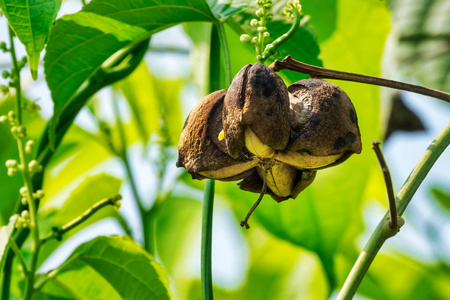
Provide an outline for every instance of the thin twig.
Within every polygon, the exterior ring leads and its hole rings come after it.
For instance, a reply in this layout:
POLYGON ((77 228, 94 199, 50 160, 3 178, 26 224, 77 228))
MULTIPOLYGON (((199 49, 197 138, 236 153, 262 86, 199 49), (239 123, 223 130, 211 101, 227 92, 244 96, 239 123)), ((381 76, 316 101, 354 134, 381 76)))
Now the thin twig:
POLYGON ((264 175, 263 186, 261 190, 260 194, 257 200, 253 205, 247 214, 244 220, 240 222, 240 226, 243 227, 245 226, 246 229, 249 229, 250 227, 248 223, 249 218, 260 203, 267 189, 267 174, 268 170, 266 170, 264 175))
POLYGON ((380 141, 376 140, 372 142, 372 148, 375 152, 383 173, 384 178, 388 196, 389 209, 390 215, 390 219, 389 226, 393 229, 398 227, 397 216, 397 212, 393 187, 390 173, 382 152, 380 148, 380 141))
POLYGON ((441 91, 420 86, 397 81, 382 78, 346 72, 331 70, 311 65, 292 59, 290 55, 285 57, 282 61, 276 60, 268 67, 277 72, 283 70, 289 70, 303 73, 311 75, 311 77, 332 79, 350 81, 375 85, 408 91, 436 98, 450 103, 450 93, 443 92, 441 91))
POLYGON ((116 205, 117 202, 123 198, 119 195, 112 198, 106 198, 101 200, 88 209, 83 213, 71 221, 67 223, 60 228, 52 228, 52 232, 51 232, 41 240, 41 245, 42 245, 49 240, 55 238, 53 239, 61 240, 63 234, 67 232, 86 220, 90 217, 96 212, 102 208, 108 205, 116 205))

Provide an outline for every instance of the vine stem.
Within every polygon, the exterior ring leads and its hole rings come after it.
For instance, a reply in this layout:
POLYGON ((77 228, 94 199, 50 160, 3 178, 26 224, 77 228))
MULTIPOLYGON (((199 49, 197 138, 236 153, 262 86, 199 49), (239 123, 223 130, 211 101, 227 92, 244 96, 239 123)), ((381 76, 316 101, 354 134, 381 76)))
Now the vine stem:
MULTIPOLYGON (((214 196, 215 181, 210 179, 206 179, 205 184, 203 202, 202 222, 201 245, 201 278, 202 298, 205 300, 213 300, 212 264, 212 232, 213 218, 214 196)), ((209 93, 220 89, 220 54, 222 49, 223 57, 223 61, 225 68, 225 79, 227 87, 231 82, 231 66, 228 49, 225 31, 223 23, 218 22, 213 25, 211 33, 210 55, 209 62, 209 93)))
POLYGON ((283 70, 289 70, 303 73, 311 75, 311 77, 320 78, 332 79, 357 82, 387 87, 402 90, 408 91, 436 98, 450 103, 450 93, 443 92, 441 91, 420 86, 397 81, 376 77, 346 72, 331 70, 311 65, 292 59, 290 55, 287 55, 282 61, 276 60, 268 67, 276 72, 283 70))
POLYGON ((67 223, 59 228, 53 228, 51 232, 44 237, 41 241, 41 245, 45 244, 49 240, 54 238, 58 240, 61 240, 62 235, 80 224, 89 218, 99 210, 104 207, 110 205, 117 205, 115 204, 123 198, 119 195, 114 196, 116 197, 110 198, 106 198, 99 201, 92 206, 80 215, 71 221, 67 223))
MULTIPOLYGON (((37 209, 35 199, 33 195, 33 185, 31 179, 31 175, 28 169, 28 162, 25 151, 24 137, 17 137, 17 141, 20 163, 22 167, 21 171, 24 184, 26 188, 26 196, 30 219, 29 227, 32 235, 31 256, 31 260, 29 270, 26 274, 26 281, 24 293, 24 299, 31 299, 33 292, 33 288, 38 257, 40 248, 39 229, 37 219, 37 209)), ((8 24, 10 44, 10 51, 14 69, 13 70, 13 75, 16 94, 16 114, 17 126, 22 126, 21 88, 20 73, 20 69, 18 65, 14 43, 14 33, 8 24)))
MULTIPOLYGON (((428 173, 434 164, 450 143, 450 121, 433 141, 427 149, 406 180, 396 197, 396 205, 398 209, 398 215, 401 216, 405 211, 413 196, 428 173)), ((398 229, 391 229, 389 225, 389 212, 387 212, 377 227, 355 263, 342 288, 336 300, 345 300, 352 299, 356 292, 358 287, 378 252, 386 240, 390 237, 394 236, 398 231, 398 229)))

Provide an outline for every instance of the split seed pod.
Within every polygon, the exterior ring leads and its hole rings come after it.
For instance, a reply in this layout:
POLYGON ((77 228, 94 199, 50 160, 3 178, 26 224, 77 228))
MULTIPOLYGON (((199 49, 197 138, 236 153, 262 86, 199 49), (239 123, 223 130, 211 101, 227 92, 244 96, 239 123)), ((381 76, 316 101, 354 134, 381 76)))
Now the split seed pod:
POLYGON ((289 97, 287 88, 281 78, 273 71, 264 65, 256 62, 254 65, 247 65, 241 69, 232 82, 225 97, 223 113, 223 125, 224 135, 229 154, 234 158, 238 158, 245 145, 249 151, 258 156, 264 158, 273 156, 275 150, 283 150, 287 145, 289 141, 290 124, 289 109, 289 97), (261 146, 266 144, 266 148, 261 146), (255 147, 251 146, 255 143, 255 147))
MULTIPOLYGON (((209 178, 226 181, 243 179, 239 184, 240 188, 247 191, 270 195, 277 201, 296 198, 298 194, 313 182, 317 170, 335 165, 344 161, 352 154, 361 152, 361 141, 355 110, 348 96, 338 87, 331 83, 316 79, 301 80, 287 88, 281 78, 274 72, 262 64, 257 63, 253 65, 246 65, 235 77, 228 90, 217 91, 203 98, 193 109, 187 119, 181 135, 178 148, 179 152, 178 167, 183 167, 196 179, 209 178)), ((247 226, 248 215, 241 225, 247 226)))
POLYGON ((304 79, 289 86, 291 113, 291 131, 289 144, 284 151, 280 151, 276 154, 275 159, 301 169, 319 169, 329 167, 341 163, 354 153, 361 153, 361 139, 355 110, 347 94, 335 84, 317 79, 304 79))
POLYGON ((224 180, 239 180, 250 174, 249 170, 254 167, 258 162, 254 159, 245 157, 242 155, 236 159, 231 157, 228 153, 224 139, 221 141, 217 138, 222 130, 222 119, 223 101, 227 90, 221 90, 212 93, 203 98, 191 111, 186 121, 180 137, 178 148, 179 152, 177 167, 184 167, 191 174, 194 179, 201 179, 208 178, 224 180))

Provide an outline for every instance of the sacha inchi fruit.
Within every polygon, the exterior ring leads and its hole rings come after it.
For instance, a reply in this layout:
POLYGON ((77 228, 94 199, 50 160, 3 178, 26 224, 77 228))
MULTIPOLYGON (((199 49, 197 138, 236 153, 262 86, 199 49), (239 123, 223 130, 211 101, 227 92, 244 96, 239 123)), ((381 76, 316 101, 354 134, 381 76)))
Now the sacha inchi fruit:
MULTIPOLYGON (((277 202, 296 197, 300 192, 313 182, 317 170, 335 165, 345 161, 352 153, 361 153, 361 142, 355 109, 347 95, 337 85, 318 79, 309 79, 298 81, 287 88, 281 78, 273 71, 262 64, 256 63, 243 67, 233 80, 228 90, 217 91, 203 98, 192 110, 187 119, 180 137, 178 167, 183 167, 196 179, 210 178, 220 180, 242 180, 239 184, 241 189, 262 194, 257 202, 261 200, 263 194, 270 194, 277 202)), ((247 221, 252 209, 240 226, 248 226, 247 221)))

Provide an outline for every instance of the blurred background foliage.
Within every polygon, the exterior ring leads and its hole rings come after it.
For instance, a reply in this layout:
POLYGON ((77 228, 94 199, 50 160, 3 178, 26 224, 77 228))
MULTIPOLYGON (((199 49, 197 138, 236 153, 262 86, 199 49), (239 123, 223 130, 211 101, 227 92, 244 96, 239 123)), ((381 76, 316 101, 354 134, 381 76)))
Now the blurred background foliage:
MULTIPOLYGON (((187 115, 196 102, 206 95, 209 80, 208 65, 211 23, 192 22, 171 28, 154 35, 142 62, 131 75, 96 94, 82 110, 46 169, 43 188, 46 194, 39 211, 41 226, 45 232, 74 218, 101 198, 110 197, 120 192, 124 197, 120 214, 108 207, 64 236, 62 243, 52 241, 46 244, 40 256, 41 272, 48 270, 65 260, 76 246, 96 235, 115 234, 128 235, 146 247, 168 272, 173 299, 201 299, 199 266, 202 181, 193 181, 185 171, 175 167, 178 138, 187 115), (142 216, 140 205, 151 212, 142 216)), ((239 224, 258 195, 241 191, 234 182, 217 182, 213 231, 213 273, 215 299, 327 299, 336 295, 375 224, 383 215, 387 203, 382 175, 370 145, 373 140, 384 138, 388 116, 401 112, 391 111, 393 93, 375 86, 335 81, 351 98, 356 109, 363 143, 363 152, 341 165, 318 172, 315 182, 296 199, 278 203, 266 196, 251 218, 251 230, 243 230, 239 224)), ((445 0, 395 0, 389 1, 301 0, 304 16, 301 28, 280 50, 282 56, 289 54, 297 60, 332 69, 415 82, 449 92, 450 83, 450 2, 445 0)), ((400 240, 397 244, 389 242, 377 257, 358 291, 357 299, 450 299, 450 221, 449 158, 445 159, 441 157, 438 168, 448 170, 440 181, 430 179, 424 183, 419 205, 406 213, 406 225, 395 239, 400 240), (421 247, 431 250, 431 254, 421 255, 421 247), (429 215, 436 216, 437 223, 426 219, 429 215), (419 214, 425 205, 428 215, 419 214)), ((225 20, 233 76, 246 64, 255 62, 255 55, 251 46, 238 41, 241 34, 250 32, 249 21, 254 16, 255 4, 247 0, 235 1, 209 1, 215 14, 225 20)), ((41 113, 25 113, 25 121, 31 137, 38 138, 50 113, 52 104, 40 65, 38 82, 25 81, 25 96, 42 106, 41 113)), ((21 183, 19 177, 7 178, 5 164, 0 164, 0 225, 5 225, 14 210, 21 183)), ((403 153, 411 149, 396 148, 396 139, 412 138, 421 134, 425 142, 413 152, 421 154, 435 133, 415 133, 408 136, 396 132, 405 128, 390 128, 394 133, 387 154, 388 164, 395 151, 403 153)), ((0 161, 17 157, 15 141, 2 125, 1 134, 0 161)), ((410 159, 410 165, 392 165, 395 185, 398 189, 417 160, 410 159)), ((272 38, 287 32, 290 24, 277 15, 268 27, 272 38)), ((444 113, 443 125, 450 120, 449 106, 421 96, 418 102, 429 102, 444 113)), ((79 11, 81 1, 63 1, 59 15, 79 11)), ((283 70, 281 74, 287 85, 307 76, 283 70)), ((0 115, 13 108, 12 96, 4 96, 0 101, 0 115)), ((416 113, 426 125, 431 115, 416 113)), ((274 11, 281 10, 285 3, 274 2, 274 11)), ((9 63, 8 58, 0 56, 2 68, 9 63)))

